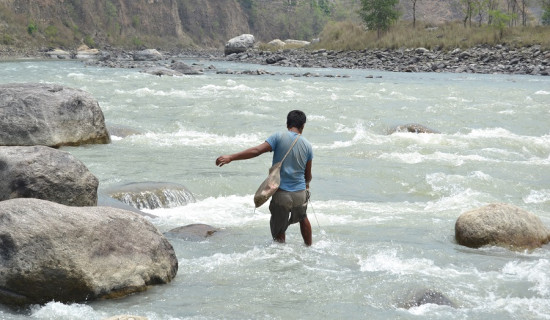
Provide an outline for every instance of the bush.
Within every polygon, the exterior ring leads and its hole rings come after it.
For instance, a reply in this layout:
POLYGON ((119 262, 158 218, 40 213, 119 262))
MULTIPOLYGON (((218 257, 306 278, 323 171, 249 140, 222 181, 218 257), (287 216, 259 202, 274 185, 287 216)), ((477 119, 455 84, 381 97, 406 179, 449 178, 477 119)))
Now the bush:
POLYGON ((91 36, 87 35, 88 36, 85 36, 84 40, 84 44, 85 44, 90 48, 96 47, 95 46, 95 42, 93 38, 91 36))
POLYGON ((550 26, 550 6, 549 6, 547 7, 546 7, 541 19, 542 24, 546 26, 550 26))
POLYGON ((52 39, 56 37, 58 33, 58 30, 56 26, 50 25, 44 30, 44 34, 50 39, 52 39))
POLYGON ((7 34, 3 34, 0 38, 0 43, 6 45, 13 45, 15 42, 14 38, 11 35, 7 34))
POLYGON ((29 35, 33 35, 33 33, 37 31, 37 27, 35 23, 34 22, 30 22, 27 27, 27 31, 29 35))

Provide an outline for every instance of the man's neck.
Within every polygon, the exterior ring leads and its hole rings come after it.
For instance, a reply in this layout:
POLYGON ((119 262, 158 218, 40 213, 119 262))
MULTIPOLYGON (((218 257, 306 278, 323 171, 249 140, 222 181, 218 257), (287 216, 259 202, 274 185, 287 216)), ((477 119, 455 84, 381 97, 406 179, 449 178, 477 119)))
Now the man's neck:
POLYGON ((295 127, 290 127, 292 128, 288 128, 289 131, 294 132, 298 134, 301 134, 302 132, 303 131, 295 127))

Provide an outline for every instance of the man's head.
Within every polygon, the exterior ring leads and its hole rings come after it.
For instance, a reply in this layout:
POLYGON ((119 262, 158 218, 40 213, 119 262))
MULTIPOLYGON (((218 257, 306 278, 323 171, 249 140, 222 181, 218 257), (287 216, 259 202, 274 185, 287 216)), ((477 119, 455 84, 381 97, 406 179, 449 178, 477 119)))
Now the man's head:
POLYGON ((293 127, 302 130, 306 122, 306 117, 305 113, 299 110, 293 110, 288 113, 287 118, 287 128, 289 129, 293 127))

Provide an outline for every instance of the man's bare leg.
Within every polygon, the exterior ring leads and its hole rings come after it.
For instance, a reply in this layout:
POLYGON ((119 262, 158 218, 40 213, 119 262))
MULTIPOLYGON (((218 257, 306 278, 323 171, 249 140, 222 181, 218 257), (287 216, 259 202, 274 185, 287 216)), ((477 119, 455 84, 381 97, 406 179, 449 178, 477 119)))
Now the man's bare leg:
POLYGON ((300 222, 300 230, 306 246, 311 246, 312 244, 312 232, 311 225, 307 217, 301 221, 300 222))

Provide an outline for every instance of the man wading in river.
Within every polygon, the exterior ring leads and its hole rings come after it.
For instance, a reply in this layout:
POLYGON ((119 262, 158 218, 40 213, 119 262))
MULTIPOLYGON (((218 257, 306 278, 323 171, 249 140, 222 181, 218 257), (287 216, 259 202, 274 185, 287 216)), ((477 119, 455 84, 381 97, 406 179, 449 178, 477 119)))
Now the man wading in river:
POLYGON ((273 158, 273 164, 281 161, 294 142, 298 138, 296 143, 283 163, 281 170, 281 182, 278 190, 272 197, 269 207, 271 213, 270 226, 273 239, 281 243, 285 243, 285 233, 289 225, 299 222, 302 236, 307 247, 312 244, 312 233, 311 226, 306 213, 309 196, 309 184, 312 178, 311 170, 312 166, 313 153, 311 144, 301 135, 306 121, 306 114, 299 110, 292 110, 287 116, 287 131, 275 133, 269 137, 266 141, 259 145, 231 155, 222 155, 216 159, 216 165, 220 167, 235 160, 243 160, 256 157, 266 152, 274 151, 273 158))

